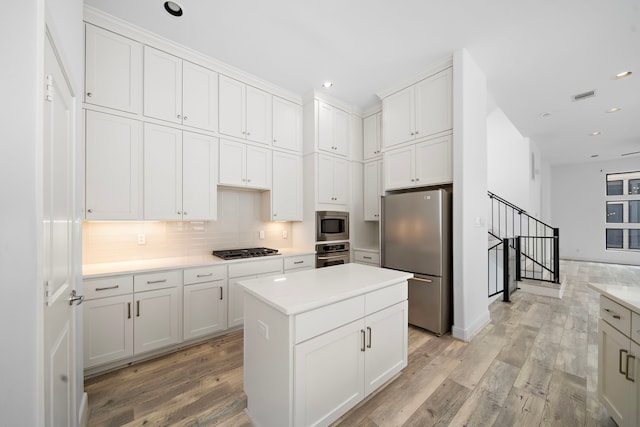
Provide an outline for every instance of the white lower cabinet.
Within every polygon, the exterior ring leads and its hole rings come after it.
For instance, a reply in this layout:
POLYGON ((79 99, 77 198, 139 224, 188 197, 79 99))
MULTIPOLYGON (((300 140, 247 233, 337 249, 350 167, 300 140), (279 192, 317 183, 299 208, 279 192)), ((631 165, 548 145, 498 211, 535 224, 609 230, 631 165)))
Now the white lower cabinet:
POLYGON ((290 256, 284 258, 284 273, 290 272, 306 270, 315 268, 315 255, 311 254, 307 254, 309 255, 290 256))
POLYGON ((177 287, 152 291, 148 291, 135 294, 134 347, 134 353, 138 354, 168 346, 180 342, 179 327, 179 295, 177 287))
POLYGON ((187 340, 204 336, 226 329, 227 325, 227 277, 226 266, 214 266, 184 270, 183 307, 183 339, 187 340))

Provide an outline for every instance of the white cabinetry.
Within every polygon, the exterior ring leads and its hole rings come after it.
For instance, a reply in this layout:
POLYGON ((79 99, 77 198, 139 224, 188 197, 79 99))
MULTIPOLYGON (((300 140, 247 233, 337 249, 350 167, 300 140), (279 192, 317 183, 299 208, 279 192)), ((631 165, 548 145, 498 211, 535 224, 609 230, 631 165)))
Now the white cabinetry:
POLYGON ((284 273, 290 272, 306 270, 315 268, 315 255, 311 254, 306 255, 288 256, 284 258, 284 273))
POLYGON ((448 135, 412 145, 384 152, 384 190, 390 190, 448 183, 453 182, 452 155, 452 136, 448 135))
POLYGON ((135 220, 141 218, 141 192, 142 124, 138 121, 108 114, 91 111, 86 111, 86 137, 85 141, 86 171, 85 179, 86 187, 86 220, 135 220))
POLYGON ((399 144, 416 140, 425 137, 448 131, 452 128, 452 69, 448 68, 417 83, 384 98, 383 103, 383 148, 388 148, 399 144))
POLYGON ((145 45, 144 52, 144 115, 150 117, 213 131, 217 130, 217 106, 218 74, 203 67, 188 62, 174 56, 145 45))
POLYGON ((187 340, 204 336, 226 329, 227 323, 227 269, 225 265, 187 269, 184 272, 183 305, 183 339, 187 340))
POLYGON ((318 155, 318 175, 317 179, 318 195, 318 202, 321 203, 346 205, 348 202, 349 183, 348 162, 345 160, 325 155, 318 155))
POLYGON ((368 265, 379 267, 380 265, 380 261, 379 252, 375 251, 363 250, 357 250, 353 249, 353 262, 368 265))
POLYGON ((364 161, 379 157, 381 154, 381 120, 382 113, 377 113, 364 118, 363 123, 363 151, 364 161))
POLYGON ((301 120, 302 112, 300 106, 277 96, 272 96, 273 134, 273 146, 284 149, 299 152, 301 151, 302 135, 301 120))
POLYGON ((350 114, 321 101, 318 103, 318 149, 343 156, 347 156, 349 152, 350 130, 350 114))
POLYGON ((364 164, 364 180, 363 184, 364 190, 364 197, 363 212, 365 221, 378 221, 380 218, 380 197, 383 193, 383 173, 382 169, 383 165, 381 160, 375 160, 364 164))
POLYGON ((224 140, 220 140, 219 171, 219 184, 224 185, 246 187, 262 189, 270 189, 271 185, 271 161, 272 153, 270 150, 241 143, 224 140))
POLYGON ((219 121, 220 133, 265 144, 271 143, 271 95, 265 92, 223 75, 219 79, 219 121))
POLYGON ((638 314, 601 295, 600 300, 599 341, 598 354, 598 396, 610 416, 618 426, 625 427, 637 426, 638 419, 638 406, 640 398, 639 381, 640 358, 639 345, 632 340, 640 338, 640 318, 638 314), (634 325, 633 320, 637 321, 634 325))
POLYGON ((216 219, 217 213, 217 140, 208 136, 183 131, 173 128, 145 123, 144 150, 144 218, 148 220, 209 220, 216 219))
POLYGON ((274 151, 272 155, 272 191, 263 193, 262 205, 264 218, 269 221, 302 221, 303 217, 302 210, 302 190, 303 186, 302 165, 302 158, 296 155, 274 151))
POLYGON ((243 263, 237 263, 229 264, 228 270, 229 282, 228 324, 229 328, 236 326, 242 325, 244 321, 244 292, 240 287, 237 282, 244 280, 261 277, 266 277, 281 273, 283 272, 283 263, 282 258, 278 257, 266 260, 254 261, 243 263))
POLYGON ((137 42, 93 25, 86 24, 85 41, 85 95, 84 99, 86 103, 98 105, 132 113, 139 113, 142 95, 142 45, 137 42))

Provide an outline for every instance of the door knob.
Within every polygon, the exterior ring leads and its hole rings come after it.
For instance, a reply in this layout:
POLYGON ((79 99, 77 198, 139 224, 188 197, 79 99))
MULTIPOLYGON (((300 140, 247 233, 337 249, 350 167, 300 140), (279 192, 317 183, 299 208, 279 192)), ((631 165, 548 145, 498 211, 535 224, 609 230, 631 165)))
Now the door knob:
POLYGON ((76 305, 80 305, 83 301, 84 300, 84 296, 80 295, 77 295, 76 290, 73 290, 72 289, 70 298, 68 299, 70 307, 75 301, 76 303, 76 305))

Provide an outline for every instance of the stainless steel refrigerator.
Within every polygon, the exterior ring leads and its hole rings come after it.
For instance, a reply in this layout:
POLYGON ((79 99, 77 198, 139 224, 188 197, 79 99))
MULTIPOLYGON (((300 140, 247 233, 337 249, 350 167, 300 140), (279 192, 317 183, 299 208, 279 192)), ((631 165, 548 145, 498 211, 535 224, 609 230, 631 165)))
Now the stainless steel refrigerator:
POLYGON ((381 227, 382 257, 381 263, 383 267, 414 273, 415 278, 409 280, 408 293, 409 323, 441 335, 450 330, 452 322, 451 243, 451 194, 444 189, 424 191, 407 192, 382 196, 382 223, 381 227))

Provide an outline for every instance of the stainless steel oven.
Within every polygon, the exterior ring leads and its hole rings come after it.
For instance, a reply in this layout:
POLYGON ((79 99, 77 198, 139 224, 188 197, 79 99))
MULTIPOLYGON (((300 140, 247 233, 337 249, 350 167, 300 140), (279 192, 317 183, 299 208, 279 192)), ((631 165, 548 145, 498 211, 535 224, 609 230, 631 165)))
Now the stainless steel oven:
POLYGON ((339 242, 335 243, 316 244, 316 268, 326 267, 336 265, 345 264, 350 262, 349 242, 339 242))
POLYGON ((326 241, 349 240, 349 212, 331 211, 316 211, 316 241, 326 241))

